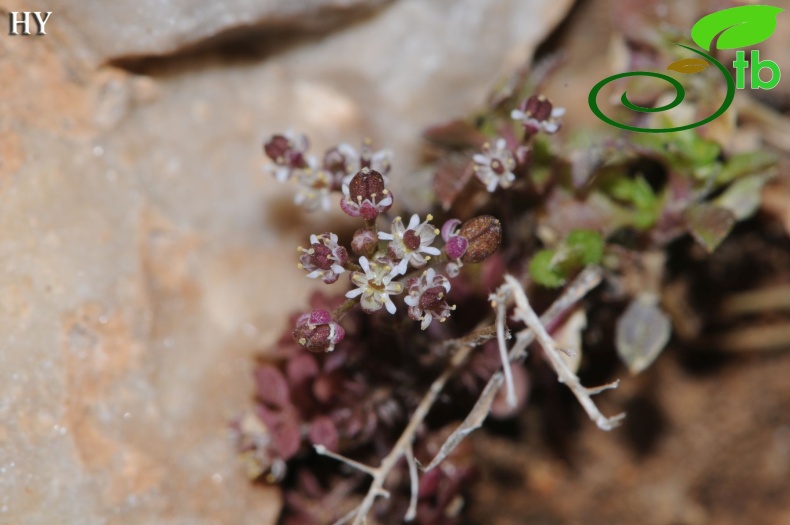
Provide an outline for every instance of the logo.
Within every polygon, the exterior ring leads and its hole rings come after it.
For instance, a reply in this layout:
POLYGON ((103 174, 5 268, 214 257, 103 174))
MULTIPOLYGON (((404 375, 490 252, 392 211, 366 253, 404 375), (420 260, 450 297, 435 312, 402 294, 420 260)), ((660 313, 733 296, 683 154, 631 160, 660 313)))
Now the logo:
POLYGON ((736 73, 734 80, 725 66, 708 54, 717 36, 715 48, 725 50, 753 46, 768 39, 775 32, 777 15, 784 9, 765 5, 746 5, 727 9, 705 16, 694 25, 691 31, 691 38, 702 50, 681 44, 675 44, 697 55, 697 57, 683 59, 668 65, 667 70, 683 74, 692 74, 705 70, 712 64, 721 72, 727 84, 727 92, 722 104, 712 115, 695 123, 667 128, 646 128, 620 123, 604 114, 597 104, 597 97, 602 88, 609 83, 622 78, 641 76, 654 77, 668 82, 677 91, 674 100, 660 107, 644 107, 631 103, 625 91, 621 97, 621 103, 630 110, 645 113, 657 113, 667 111, 681 104, 685 97, 685 89, 677 79, 664 73, 641 71, 620 73, 606 78, 595 85, 588 96, 588 102, 591 109, 598 118, 612 126, 631 131, 649 133, 665 133, 687 130, 709 123, 723 114, 733 102, 736 89, 746 89, 746 70, 750 69, 750 89, 771 89, 779 83, 781 75, 778 65, 770 60, 761 60, 759 50, 752 50, 749 59, 742 50, 736 52, 736 59, 733 63, 736 73), (770 71, 772 77, 768 80, 761 79, 760 72, 766 69, 770 71))

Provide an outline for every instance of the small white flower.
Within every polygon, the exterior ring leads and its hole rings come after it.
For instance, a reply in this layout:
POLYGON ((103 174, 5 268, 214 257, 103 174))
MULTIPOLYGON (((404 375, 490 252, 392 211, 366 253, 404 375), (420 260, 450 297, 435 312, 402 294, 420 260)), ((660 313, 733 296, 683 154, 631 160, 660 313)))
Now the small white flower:
POLYGON ((283 182, 309 168, 316 165, 315 159, 306 153, 309 146, 309 141, 305 135, 288 130, 284 133, 273 135, 264 145, 264 151, 274 164, 265 166, 265 170, 273 175, 278 181, 283 182))
POLYGON ((403 300, 409 307, 408 311, 410 318, 421 321, 421 329, 425 330, 435 318, 443 323, 456 307, 447 305, 446 296, 450 289, 450 284, 448 279, 442 275, 436 274, 435 269, 431 268, 422 273, 422 277, 409 279, 407 286, 409 295, 403 300))
POLYGON ((331 206, 330 195, 332 180, 331 174, 325 170, 321 169, 311 169, 297 171, 294 177, 298 185, 296 194, 294 198, 295 204, 303 206, 307 211, 315 211, 322 208, 325 211, 329 211, 331 206))
POLYGON ((437 248, 430 246, 440 231, 428 223, 433 217, 429 214, 421 224, 418 215, 414 214, 410 219, 408 226, 404 227, 401 217, 396 217, 392 223, 390 233, 378 232, 379 239, 389 241, 388 250, 393 258, 400 261, 394 270, 398 273, 405 274, 409 264, 416 268, 424 266, 430 257, 439 255, 441 251, 437 248))
POLYGON ((362 148, 358 154, 353 147, 345 143, 338 146, 338 150, 347 160, 347 174, 343 179, 343 184, 349 184, 351 179, 358 171, 364 168, 368 168, 381 174, 384 179, 385 185, 389 185, 389 180, 387 176, 391 168, 392 162, 392 152, 388 150, 373 151, 369 139, 363 142, 362 148))
POLYGON ((355 298, 361 296, 361 307, 365 312, 370 313, 380 310, 382 306, 386 306, 387 311, 392 314, 396 313, 396 308, 389 295, 397 295, 403 292, 403 286, 397 282, 391 280, 397 275, 389 265, 384 262, 376 261, 369 262, 367 258, 363 256, 358 260, 364 272, 352 272, 351 281, 358 287, 346 293, 346 298, 355 298))
POLYGON ((310 240, 311 246, 307 249, 300 247, 297 249, 301 254, 298 268, 308 271, 307 278, 320 278, 327 284, 333 284, 345 270, 343 266, 348 260, 347 250, 342 246, 338 246, 338 238, 336 234, 330 232, 317 235, 311 235, 310 240))
POLYGON ((520 105, 519 109, 514 109, 511 113, 511 118, 515 120, 519 120, 529 134, 534 134, 540 131, 550 134, 556 133, 560 128, 560 123, 559 118, 565 114, 565 108, 554 108, 551 102, 545 97, 541 95, 533 95, 527 99, 520 105))
POLYGON ((484 144, 482 154, 474 154, 473 159, 475 164, 474 169, 475 174, 481 182, 485 185, 488 192, 494 192, 499 185, 503 188, 508 188, 515 180, 515 175, 513 171, 517 165, 512 154, 506 147, 506 140, 500 137, 496 142, 493 149, 489 143, 484 144))

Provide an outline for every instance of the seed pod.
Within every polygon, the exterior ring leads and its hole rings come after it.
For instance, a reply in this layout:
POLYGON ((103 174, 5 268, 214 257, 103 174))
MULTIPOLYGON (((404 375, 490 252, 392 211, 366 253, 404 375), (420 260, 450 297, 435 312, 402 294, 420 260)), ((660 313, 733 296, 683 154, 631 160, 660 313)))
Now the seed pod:
POLYGON ((459 235, 467 239, 469 244, 467 249, 461 260, 465 263, 477 263, 481 262, 494 253, 498 248, 501 242, 502 236, 502 229, 500 221, 492 216, 485 215, 473 218, 465 222, 459 231, 459 235))

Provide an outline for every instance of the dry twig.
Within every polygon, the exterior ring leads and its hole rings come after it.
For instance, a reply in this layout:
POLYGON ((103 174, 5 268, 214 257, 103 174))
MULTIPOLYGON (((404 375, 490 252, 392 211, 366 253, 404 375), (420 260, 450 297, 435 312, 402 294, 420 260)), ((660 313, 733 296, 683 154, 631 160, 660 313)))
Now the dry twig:
MULTIPOLYGON (((383 487, 390 474, 401 458, 405 457, 408 463, 412 488, 411 504, 406 519, 413 518, 416 506, 417 482, 417 464, 412 451, 413 442, 417 431, 450 378, 457 372, 466 361, 473 349, 498 336, 502 342, 507 331, 502 322, 479 329, 465 337, 444 342, 443 347, 456 350, 446 368, 434 381, 415 411, 406 427, 392 449, 377 467, 373 468, 333 453, 320 446, 315 447, 317 453, 334 458, 372 476, 373 480, 361 504, 334 524, 341 525, 353 520, 353 525, 362 525, 378 497, 388 497, 389 493, 383 487)), ((513 277, 507 276, 507 282, 497 291, 505 302, 509 296, 515 297, 517 317, 525 321, 529 327, 518 334, 513 348, 506 355, 505 365, 526 355, 526 348, 536 336, 543 346, 548 342, 554 356, 562 369, 552 360, 560 378, 574 388, 581 389, 582 393, 576 394, 589 400, 589 396, 613 385, 606 385, 597 389, 587 389, 581 386, 575 375, 567 369, 543 325, 552 323, 601 281, 601 268, 591 267, 581 273, 539 320, 527 303, 523 288, 513 277), (526 310, 533 313, 534 319, 522 319, 526 310)), ((494 374, 484 390, 489 393, 501 385, 505 371, 494 374)), ((614 418, 604 418, 590 399, 589 403, 602 420, 610 422, 609 428, 613 427, 622 415, 614 418)), ((442 447, 447 457, 454 447, 442 447)), ((432 467, 443 459, 436 457, 431 463, 432 467)), ((457 438, 455 445, 461 440, 457 438)))
MULTIPOLYGON (((610 417, 604 416, 590 397, 608 389, 617 388, 619 381, 593 388, 587 388, 582 385, 579 379, 570 369, 560 355, 559 349, 530 305, 522 286, 514 277, 506 275, 504 284, 491 296, 492 304, 497 308, 513 299, 516 305, 512 318, 524 322, 542 347, 547 358, 557 374, 559 381, 564 383, 569 387, 589 416, 600 428, 607 431, 616 427, 624 417, 623 413, 610 417)), ((524 342, 517 342, 517 346, 526 348, 524 342)))

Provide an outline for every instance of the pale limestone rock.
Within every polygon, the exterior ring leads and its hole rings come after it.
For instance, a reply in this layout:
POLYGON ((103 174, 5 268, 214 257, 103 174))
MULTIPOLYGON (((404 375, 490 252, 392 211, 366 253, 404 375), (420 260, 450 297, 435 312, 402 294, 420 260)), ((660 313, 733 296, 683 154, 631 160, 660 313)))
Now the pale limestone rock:
MULTIPOLYGON (((252 357, 278 337, 290 312, 303 308, 312 284, 296 268, 295 246, 330 224, 348 228, 354 223, 340 214, 306 216, 291 205, 291 190, 262 173, 261 141, 270 133, 290 127, 310 133, 317 150, 344 140, 357 144, 365 135, 395 151, 395 192, 399 203, 420 193, 406 183, 416 165, 420 128, 477 107, 497 78, 528 58, 536 45, 563 16, 571 0, 402 1, 336 33, 260 60, 230 61, 209 55, 169 61, 146 77, 111 68, 94 69, 93 49, 69 32, 84 18, 67 14, 70 2, 49 3, 54 12, 45 37, 0 38, 0 232, 0 522, 17 524, 272 524, 279 507, 276 490, 249 486, 229 442, 227 422, 250 404, 252 357)), ((118 30, 116 46, 132 49, 134 38, 118 30)), ((4 3, 3 8, 33 7, 32 1, 4 3)), ((330 289, 340 294, 343 280, 330 289)))

